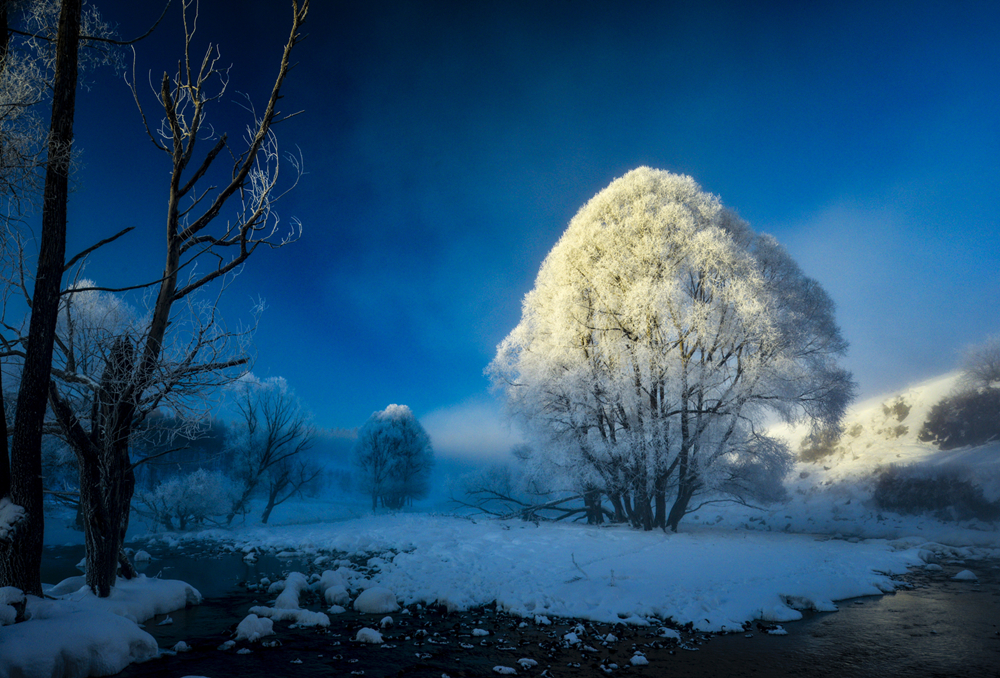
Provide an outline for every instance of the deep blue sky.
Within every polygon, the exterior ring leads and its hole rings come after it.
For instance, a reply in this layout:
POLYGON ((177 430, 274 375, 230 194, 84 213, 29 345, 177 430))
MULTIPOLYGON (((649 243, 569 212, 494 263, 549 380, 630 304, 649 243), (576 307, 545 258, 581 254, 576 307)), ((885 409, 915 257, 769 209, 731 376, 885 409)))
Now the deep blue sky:
MULTIPOLYGON (((352 428, 389 403, 407 403, 447 445, 490 436, 488 384, 482 372, 513 325, 542 260, 579 207, 614 179, 639 164, 688 174, 761 231, 772 233, 831 294, 851 349, 847 362, 867 396, 951 369, 962 346, 1000 330, 1000 11, 994 2, 506 2, 315 1, 282 107, 305 112, 278 128, 285 149, 301 148, 308 173, 278 209, 283 217, 302 219, 304 238, 286 249, 256 254, 225 298, 227 320, 245 318, 252 297, 263 296, 268 303, 257 337, 256 374, 286 377, 324 426, 352 428)), ((71 208, 71 250, 132 224, 141 231, 92 261, 87 273, 101 282, 135 281, 159 272, 167 164, 145 139, 129 92, 110 71, 98 71, 78 101, 77 141, 84 158, 71 208)), ((216 106, 215 129, 241 133, 235 92, 249 92, 262 106, 289 26, 289 4, 280 0, 203 1, 197 53, 210 38, 221 45, 224 63, 233 63, 229 97, 216 106)), ((157 81, 179 56, 177 5, 154 37, 136 47, 139 78, 157 81)), ((141 33, 159 11, 134 0, 107 0, 97 4, 125 37, 141 33)))

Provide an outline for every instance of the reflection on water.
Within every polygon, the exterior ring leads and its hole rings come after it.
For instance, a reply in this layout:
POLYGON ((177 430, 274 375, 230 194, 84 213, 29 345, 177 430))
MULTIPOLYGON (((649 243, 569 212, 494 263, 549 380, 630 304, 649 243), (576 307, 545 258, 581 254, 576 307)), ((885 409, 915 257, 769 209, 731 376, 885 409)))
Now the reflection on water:
MULTIPOLYGON (((232 591, 242 582, 256 582, 266 576, 274 580, 291 571, 308 572, 309 564, 300 558, 278 558, 272 555, 261 554, 256 562, 250 563, 245 561, 242 553, 220 553, 213 549, 188 548, 184 550, 165 552, 154 551, 153 558, 148 564, 136 563, 137 570, 149 577, 180 580, 191 584, 206 598, 223 596, 232 591)), ((84 546, 46 547, 42 567, 42 582, 55 584, 66 578, 83 574, 76 566, 84 556, 84 546)))

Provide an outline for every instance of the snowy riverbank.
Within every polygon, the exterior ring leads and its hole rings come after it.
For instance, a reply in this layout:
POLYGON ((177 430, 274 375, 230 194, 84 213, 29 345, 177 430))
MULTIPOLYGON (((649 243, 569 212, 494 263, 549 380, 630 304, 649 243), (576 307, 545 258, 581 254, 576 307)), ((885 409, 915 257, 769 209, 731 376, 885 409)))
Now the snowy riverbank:
POLYGON ((199 533, 150 537, 162 547, 188 539, 219 541, 240 552, 264 551, 313 557, 321 570, 327 553, 367 556, 376 573, 369 578, 356 577, 349 583, 355 592, 377 585, 392 590, 402 604, 436 604, 460 611, 492 603, 521 617, 558 616, 609 622, 647 623, 647 618, 669 619, 705 631, 733 631, 752 619, 787 621, 801 617, 795 607, 825 610, 835 609, 832 601, 894 590, 889 576, 921 564, 921 539, 873 540, 854 543, 815 536, 699 528, 677 534, 645 533, 626 528, 477 520, 410 514, 364 518, 335 524, 203 531, 199 533))

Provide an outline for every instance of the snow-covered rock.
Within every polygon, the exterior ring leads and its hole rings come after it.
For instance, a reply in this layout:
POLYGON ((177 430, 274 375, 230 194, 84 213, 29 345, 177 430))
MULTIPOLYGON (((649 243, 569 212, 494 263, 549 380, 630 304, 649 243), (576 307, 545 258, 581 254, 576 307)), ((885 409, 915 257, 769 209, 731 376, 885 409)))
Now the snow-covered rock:
POLYGON ((0 587, 0 626, 10 625, 14 623, 17 615, 16 605, 22 605, 25 601, 25 597, 23 593, 20 589, 13 587, 0 587))
POLYGON ((384 642, 382 634, 377 630, 365 627, 359 630, 356 635, 354 640, 357 642, 371 644, 380 644, 384 642))
POLYGON ((386 588, 375 586, 364 591, 354 600, 354 608, 359 612, 367 614, 378 614, 391 613, 399 610, 395 593, 386 588))
POLYGON ((274 635, 273 626, 273 621, 268 618, 262 618, 255 614, 251 613, 241 621, 237 627, 235 640, 239 641, 244 640, 250 642, 255 642, 265 636, 274 635))
POLYGON ((324 613, 296 608, 292 609, 288 608, 271 608, 263 606, 254 606, 249 609, 250 613, 276 621, 288 621, 301 626, 315 626, 326 627, 330 625, 329 617, 324 613))
POLYGON ((283 588, 274 603, 274 608, 289 609, 295 609, 299 608, 299 601, 301 593, 309 587, 308 581, 305 575, 299 572, 292 572, 285 578, 283 588))
POLYGON ((962 581, 978 581, 978 577, 970 570, 966 569, 967 570, 963 570, 952 577, 953 580, 962 581))
POLYGON ((631 657, 630 661, 631 665, 636 666, 645 666, 649 664, 648 659, 644 655, 640 653, 636 653, 631 657))

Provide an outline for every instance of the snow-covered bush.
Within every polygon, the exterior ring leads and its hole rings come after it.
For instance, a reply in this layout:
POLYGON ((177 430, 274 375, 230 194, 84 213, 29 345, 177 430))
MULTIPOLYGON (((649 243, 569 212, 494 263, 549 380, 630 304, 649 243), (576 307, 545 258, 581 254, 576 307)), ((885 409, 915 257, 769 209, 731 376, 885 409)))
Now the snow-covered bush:
POLYGON ((977 519, 990 522, 1000 519, 1000 502, 992 502, 986 499, 982 487, 974 483, 956 467, 932 468, 917 466, 890 466, 878 472, 872 499, 878 508, 904 514, 931 514, 942 520, 960 520, 977 519))
POLYGON ((840 431, 837 429, 823 429, 812 432, 803 438, 800 444, 799 453, 799 459, 806 462, 815 462, 825 457, 832 455, 837 449, 840 439, 840 431))
POLYGON ((168 529, 185 529, 192 523, 202 523, 226 515, 231 508, 236 492, 235 484, 222 472, 200 469, 186 475, 176 477, 160 485, 150 492, 137 493, 136 500, 141 506, 137 506, 136 510, 139 514, 152 519, 168 529))

